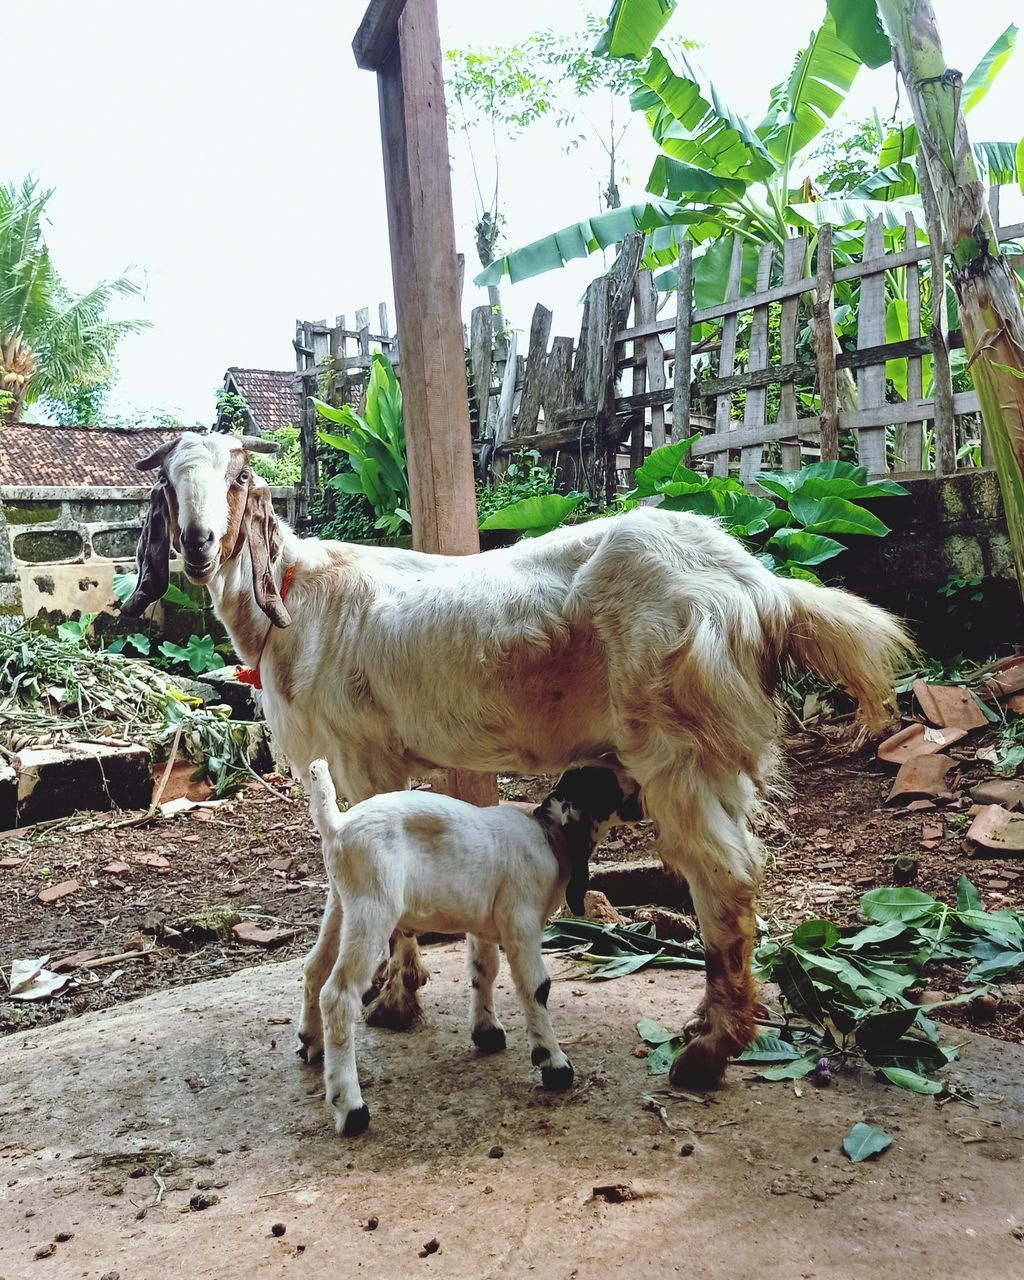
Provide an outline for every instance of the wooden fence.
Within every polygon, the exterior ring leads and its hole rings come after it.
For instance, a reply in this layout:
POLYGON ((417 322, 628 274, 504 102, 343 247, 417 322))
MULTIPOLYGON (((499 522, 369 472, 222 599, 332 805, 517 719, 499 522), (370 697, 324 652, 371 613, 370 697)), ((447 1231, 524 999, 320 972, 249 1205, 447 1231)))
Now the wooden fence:
MULTIPOLYGON (((919 245, 913 216, 907 216, 905 249, 887 252, 881 219, 866 228, 862 260, 837 266, 829 227, 820 228, 813 274, 806 271, 807 240, 799 237, 760 250, 754 294, 741 294, 741 248, 735 248, 724 302, 698 309, 693 302, 691 245, 681 249, 675 314, 658 316, 658 294, 651 272, 638 269, 640 237, 626 243, 613 270, 589 287, 579 339, 550 337, 551 313, 541 305, 535 309, 524 368, 510 358, 497 380, 491 377, 489 307, 474 310, 470 328, 471 393, 485 440, 483 458, 497 463, 523 448, 561 456, 577 485, 610 494, 651 448, 701 432, 690 458, 721 476, 735 469, 746 484, 762 469, 799 467, 803 461, 838 459, 841 439, 873 476, 889 470, 946 473, 957 468, 960 434, 978 440, 979 421, 959 422, 980 409, 975 392, 953 393, 948 351, 963 346, 959 333, 948 331, 945 288, 928 334, 922 334, 922 266, 931 278, 945 277, 943 259, 929 244, 919 245), (844 350, 835 338, 834 299, 837 282, 860 280, 855 350, 844 350), (904 268, 908 335, 897 341, 886 341, 886 272, 904 268), (887 361, 907 360, 907 399, 887 402, 887 361), (808 322, 814 348, 798 360, 798 339, 808 322), (711 324, 716 336, 694 347, 693 327, 711 324), (933 392, 924 398, 924 358, 931 357, 933 392)), ((1024 236, 1024 223, 1000 229, 1000 241, 1024 236)))

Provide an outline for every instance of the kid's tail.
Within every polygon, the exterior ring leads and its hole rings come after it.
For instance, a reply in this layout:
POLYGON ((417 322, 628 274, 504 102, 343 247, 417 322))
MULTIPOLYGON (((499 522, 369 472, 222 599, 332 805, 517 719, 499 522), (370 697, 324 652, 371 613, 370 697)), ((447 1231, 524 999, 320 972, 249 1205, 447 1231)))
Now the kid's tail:
POLYGON ((336 791, 327 762, 321 758, 309 765, 308 782, 308 792, 310 812, 314 822, 323 839, 336 832, 341 826, 342 816, 338 807, 336 791))

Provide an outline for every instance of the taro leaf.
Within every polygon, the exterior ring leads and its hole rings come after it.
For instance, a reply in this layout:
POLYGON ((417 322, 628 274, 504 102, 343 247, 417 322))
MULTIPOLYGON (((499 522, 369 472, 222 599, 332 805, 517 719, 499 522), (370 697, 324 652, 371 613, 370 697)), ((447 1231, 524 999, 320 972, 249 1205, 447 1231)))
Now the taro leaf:
POLYGON ((800 1079, 807 1076, 817 1068, 818 1056, 808 1058, 803 1058, 778 1066, 767 1068, 758 1073, 761 1079, 772 1081, 800 1079))
POLYGON ((649 1044, 658 1045, 673 1039, 675 1034, 662 1026, 652 1019, 643 1016, 636 1022, 636 1029, 642 1040, 649 1044))
POLYGON ((591 976, 594 981, 608 980, 628 975, 638 971, 657 961, 662 954, 658 952, 638 955, 623 955, 597 967, 591 976))
POLYGON ((828 921, 820 919, 814 919, 803 922, 792 934, 792 946, 805 950, 811 951, 828 950, 835 946, 839 938, 838 930, 835 925, 828 921))
POLYGON ((702 437, 700 432, 686 439, 670 444, 653 451, 636 473, 636 497, 652 496, 659 491, 659 483, 672 480, 706 483, 706 478, 685 467, 684 460, 693 444, 702 437))
POLYGON ((919 890, 908 887, 882 887, 869 892, 861 897, 860 908, 863 915, 869 919, 879 922, 898 920, 905 922, 925 920, 938 912, 941 908, 934 898, 919 890))
POLYGON ((174 584, 169 584, 161 599, 170 604, 192 612, 201 612, 203 606, 191 598, 174 584))
POLYGON ((866 1018, 857 1026, 855 1034, 857 1043, 866 1053, 884 1050, 901 1039, 910 1029, 917 1019, 918 1009, 912 1008, 874 1014, 866 1018))
POLYGON ((880 537, 889 533, 890 529, 878 517, 849 501, 839 497, 811 498, 800 491, 793 494, 789 504, 794 517, 808 532, 822 534, 861 534, 880 537))
POLYGON ((802 565, 816 565, 834 557, 846 549, 843 544, 833 539, 799 529, 783 528, 778 530, 766 545, 768 552, 785 561, 802 565))
POLYGON ((930 1079, 916 1072, 898 1067, 882 1067, 880 1073, 891 1082, 901 1087, 920 1094, 934 1095, 942 1092, 944 1087, 942 1082, 930 1079))
POLYGON ((878 1155, 891 1145, 892 1137, 882 1129, 862 1122, 855 1125, 843 1141, 843 1150, 852 1162, 860 1162, 878 1155))
POLYGON ((838 945, 856 952, 865 947, 891 941, 906 932, 906 926, 899 919, 892 919, 882 923, 867 926, 852 935, 840 939, 838 945))
POLYGON ((516 530, 532 532, 545 532, 557 527, 580 505, 584 495, 569 497, 557 494, 548 494, 522 499, 492 513, 480 525, 480 530, 516 530))
POLYGON ((950 1059, 948 1051, 926 1039, 911 1035, 906 1035, 887 1046, 865 1051, 865 1058, 878 1069, 885 1067, 901 1067, 914 1071, 934 1071, 945 1067, 950 1059))
POLYGON ((732 1060, 736 1063, 764 1063, 789 1062, 801 1057, 800 1052, 790 1043, 772 1035, 765 1035, 757 1038, 739 1055, 732 1060))
POLYGON ((682 1036, 676 1036, 658 1045, 646 1058, 648 1072, 652 1074, 663 1074, 669 1071, 675 1059, 681 1051, 685 1043, 682 1036))
POLYGON ((961 876, 957 883, 957 911, 962 912, 970 911, 974 912, 983 910, 983 904, 976 886, 965 876, 961 876))

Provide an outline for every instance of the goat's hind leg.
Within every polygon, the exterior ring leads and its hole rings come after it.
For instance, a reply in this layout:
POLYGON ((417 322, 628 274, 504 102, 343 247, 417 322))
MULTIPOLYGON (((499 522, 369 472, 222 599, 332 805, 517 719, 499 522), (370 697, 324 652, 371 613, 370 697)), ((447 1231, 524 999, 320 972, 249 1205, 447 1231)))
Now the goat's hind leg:
POLYGON ((758 992, 750 969, 755 933, 754 897, 759 873, 758 849, 747 825, 747 813, 754 800, 753 786, 742 774, 717 784, 703 777, 680 784, 676 777, 658 777, 644 787, 648 811, 658 824, 663 858, 688 880, 705 948, 706 996, 686 1028, 689 1040, 670 1071, 672 1084, 694 1088, 713 1088, 720 1082, 729 1058, 745 1049, 754 1037, 758 992))
POLYGON ((312 1064, 323 1052, 323 1028, 320 1009, 320 993, 337 960, 342 924, 342 905, 333 884, 329 886, 327 899, 318 937, 304 964, 303 993, 302 1009, 297 1034, 296 1053, 304 1060, 312 1064))
POLYGON ((532 923, 529 927, 520 926, 503 939, 509 965, 524 1012, 531 1049, 531 1062, 540 1068, 543 1087, 554 1090, 567 1089, 573 1084, 574 1069, 558 1043, 547 1008, 551 982, 542 957, 542 930, 532 923))
POLYGON ((480 939, 470 934, 467 938, 467 968, 471 986, 470 1007, 470 1020, 471 1038, 479 1050, 484 1053, 500 1052, 506 1048, 506 1033, 496 1015, 494 1007, 494 984, 500 968, 500 957, 497 945, 480 939))
POLYGON ((405 1030, 417 1021, 422 1012, 417 990, 429 980, 429 972, 422 963, 416 935, 396 931, 391 940, 391 953, 383 988, 366 1008, 366 1020, 369 1025, 394 1030, 405 1030))

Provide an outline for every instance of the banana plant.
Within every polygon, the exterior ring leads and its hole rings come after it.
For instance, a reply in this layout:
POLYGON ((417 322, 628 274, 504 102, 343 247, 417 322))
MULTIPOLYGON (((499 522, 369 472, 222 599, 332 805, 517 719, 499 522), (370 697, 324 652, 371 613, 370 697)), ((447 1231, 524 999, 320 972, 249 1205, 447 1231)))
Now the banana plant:
POLYGON ((314 405, 322 418, 346 429, 344 434, 319 432, 319 440, 348 455, 352 469, 332 476, 327 485, 346 494, 364 494, 378 516, 374 526, 395 537, 411 526, 410 501, 402 393, 391 363, 383 353, 377 352, 373 357, 366 397, 365 414, 360 416, 350 404, 337 408, 314 398, 314 405))
MULTIPOLYGON (((812 254, 818 226, 827 221, 835 225, 837 256, 853 257, 862 247, 862 228, 867 221, 883 215, 889 239, 902 237, 907 212, 920 210, 915 135, 905 129, 900 150, 893 134, 885 139, 877 175, 841 197, 818 201, 807 169, 809 148, 843 104, 862 65, 879 66, 891 59, 890 41, 880 26, 874 0, 828 0, 824 20, 795 58, 789 74, 774 88, 765 116, 756 127, 730 109, 724 95, 693 66, 683 51, 651 47, 672 8, 660 0, 615 0, 602 46, 611 54, 636 60, 638 85, 631 102, 644 116, 661 150, 648 181, 649 200, 569 226, 498 259, 475 279, 478 285, 494 285, 507 274, 514 283, 611 245, 638 228, 648 233, 644 266, 668 268, 657 277, 661 289, 673 289, 679 242, 686 237, 699 246, 693 267, 697 306, 722 300, 735 237, 743 243, 743 286, 752 287, 758 250, 766 242, 781 245, 788 236, 807 233, 812 254)), ((969 110, 982 100, 1013 51, 1018 29, 1012 25, 1001 34, 965 82, 964 107, 969 110)), ((1018 148, 1009 142, 981 143, 976 150, 991 182, 1010 183, 1019 180, 1018 148)))

